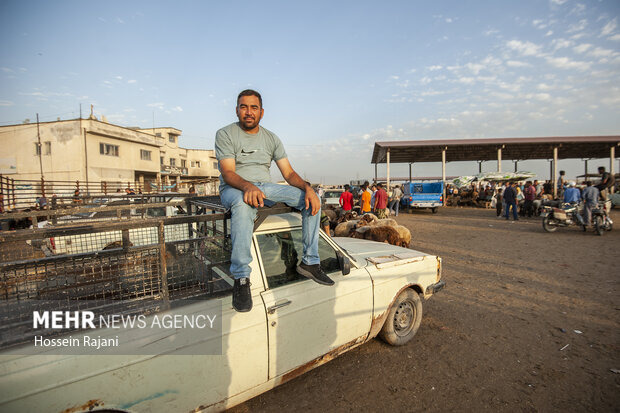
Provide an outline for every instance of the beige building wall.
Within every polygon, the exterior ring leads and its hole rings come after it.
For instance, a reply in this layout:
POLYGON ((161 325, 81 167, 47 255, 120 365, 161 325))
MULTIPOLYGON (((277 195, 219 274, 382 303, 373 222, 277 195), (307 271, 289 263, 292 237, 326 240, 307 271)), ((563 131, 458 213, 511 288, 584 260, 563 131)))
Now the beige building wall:
MULTIPOLYGON (((162 178, 171 183, 196 177, 215 177, 220 175, 214 166, 214 151, 186 149, 179 147, 180 130, 173 128, 159 128, 149 129, 127 128, 92 119, 72 120, 42 123, 38 124, 41 143, 41 161, 44 178, 49 181, 86 181, 131 182, 145 178, 153 181, 162 178), (170 158, 174 159, 174 167, 170 166, 170 158), (161 156, 165 162, 160 163, 161 156)), ((11 168, 3 168, 2 173, 15 179, 38 180, 41 176, 41 169, 37 152, 37 123, 0 127, 0 159, 11 168)))

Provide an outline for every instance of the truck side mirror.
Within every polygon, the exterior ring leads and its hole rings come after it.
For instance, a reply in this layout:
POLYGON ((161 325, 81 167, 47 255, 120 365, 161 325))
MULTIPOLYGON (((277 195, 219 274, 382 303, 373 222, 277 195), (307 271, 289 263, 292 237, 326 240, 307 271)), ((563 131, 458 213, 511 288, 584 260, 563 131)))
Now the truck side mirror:
POLYGON ((343 274, 343 275, 347 275, 350 273, 351 267, 351 263, 348 257, 347 257, 340 251, 336 251, 337 259, 338 257, 339 266, 343 274))

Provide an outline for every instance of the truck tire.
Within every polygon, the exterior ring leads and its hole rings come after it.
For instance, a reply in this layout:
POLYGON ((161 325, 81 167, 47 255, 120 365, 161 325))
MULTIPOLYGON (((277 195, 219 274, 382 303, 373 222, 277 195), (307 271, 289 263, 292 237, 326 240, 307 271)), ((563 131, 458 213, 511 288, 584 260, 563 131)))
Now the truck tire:
POLYGON ((405 344, 411 340, 415 335, 421 323, 423 311, 422 303, 420 297, 414 290, 407 288, 397 298, 389 310, 387 318, 379 334, 380 338, 387 343, 394 346, 400 346, 405 344))
POLYGON ((438 207, 435 207, 431 208, 432 213, 434 214, 438 212, 438 207))

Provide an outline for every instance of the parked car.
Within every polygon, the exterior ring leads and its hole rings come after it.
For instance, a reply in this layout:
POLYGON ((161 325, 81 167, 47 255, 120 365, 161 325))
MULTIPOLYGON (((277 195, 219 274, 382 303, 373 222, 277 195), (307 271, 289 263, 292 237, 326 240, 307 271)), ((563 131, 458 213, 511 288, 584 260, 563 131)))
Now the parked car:
MULTIPOLYGON (((348 238, 330 238, 321 232, 319 242, 321 266, 335 282, 334 287, 320 285, 297 274, 294 269, 302 254, 301 237, 301 220, 299 214, 271 215, 254 231, 250 281, 254 306, 250 312, 240 313, 233 310, 231 292, 233 281, 225 266, 218 267, 219 283, 225 286, 224 290, 217 288, 218 293, 184 306, 182 301, 173 311, 187 313, 221 311, 222 332, 216 339, 222 346, 221 355, 178 355, 188 348, 204 346, 203 342, 185 341, 184 328, 158 341, 172 345, 166 354, 131 356, 99 356, 59 355, 43 348, 38 355, 25 356, 16 348, 0 351, 0 411, 9 413, 38 411, 83 413, 103 409, 110 412, 212 412, 229 408, 273 388, 333 359, 337 356, 378 336, 390 344, 400 346, 413 339, 421 323, 424 301, 443 288, 441 258, 413 250, 365 240, 348 238)), ((123 342, 122 331, 98 330, 95 334, 105 337, 118 334, 123 342)))

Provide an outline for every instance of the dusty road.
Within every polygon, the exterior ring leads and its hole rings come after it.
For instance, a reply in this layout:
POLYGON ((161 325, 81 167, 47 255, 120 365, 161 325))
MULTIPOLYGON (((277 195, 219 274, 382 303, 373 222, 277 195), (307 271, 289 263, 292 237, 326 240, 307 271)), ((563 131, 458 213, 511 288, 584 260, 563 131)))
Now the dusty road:
POLYGON ((576 227, 559 229, 554 235, 543 232, 539 219, 523 219, 514 223, 495 218, 495 211, 465 208, 443 208, 437 215, 426 211, 398 215, 397 220, 411 229, 413 236, 412 248, 441 256, 444 260, 443 276, 448 286, 425 304, 422 325, 413 341, 402 347, 391 347, 376 339, 284 385, 234 408, 232 412, 280 412, 294 411, 317 412, 499 411, 512 412, 620 412, 620 375, 611 371, 620 369, 620 210, 611 211, 617 228, 601 237, 591 232, 583 233, 576 227))

